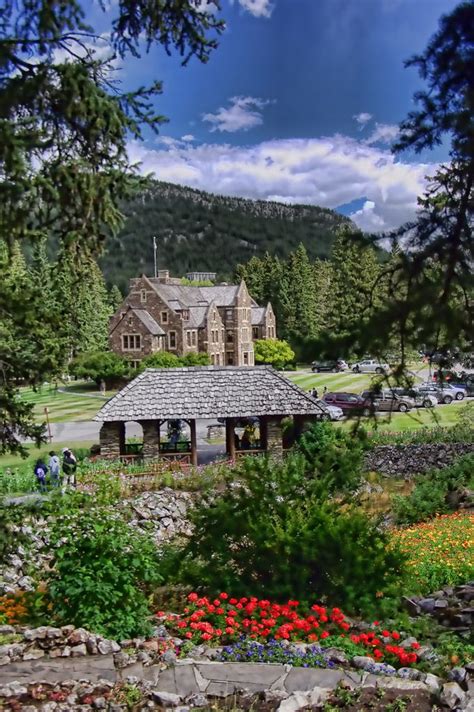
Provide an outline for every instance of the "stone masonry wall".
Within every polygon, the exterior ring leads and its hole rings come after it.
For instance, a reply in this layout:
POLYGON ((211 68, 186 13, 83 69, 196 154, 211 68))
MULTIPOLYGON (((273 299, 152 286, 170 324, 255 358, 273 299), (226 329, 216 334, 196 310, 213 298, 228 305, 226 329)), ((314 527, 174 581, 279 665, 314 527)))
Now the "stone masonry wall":
POLYGON ((378 472, 384 475, 395 476, 422 474, 432 469, 439 469, 451 465, 457 458, 474 452, 474 444, 464 443, 431 443, 433 444, 381 446, 376 447, 365 456, 365 470, 378 472))

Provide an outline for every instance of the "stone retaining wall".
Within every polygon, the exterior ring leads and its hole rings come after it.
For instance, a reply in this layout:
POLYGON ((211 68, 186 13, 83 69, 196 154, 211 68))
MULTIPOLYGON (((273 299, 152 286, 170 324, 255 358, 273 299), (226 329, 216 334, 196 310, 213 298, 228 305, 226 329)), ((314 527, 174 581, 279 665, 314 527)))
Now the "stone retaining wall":
POLYGON ((390 476, 401 476, 425 473, 432 469, 439 469, 451 465, 457 458, 474 452, 474 443, 433 443, 429 444, 409 445, 394 445, 378 446, 365 455, 365 471, 373 471, 390 476))

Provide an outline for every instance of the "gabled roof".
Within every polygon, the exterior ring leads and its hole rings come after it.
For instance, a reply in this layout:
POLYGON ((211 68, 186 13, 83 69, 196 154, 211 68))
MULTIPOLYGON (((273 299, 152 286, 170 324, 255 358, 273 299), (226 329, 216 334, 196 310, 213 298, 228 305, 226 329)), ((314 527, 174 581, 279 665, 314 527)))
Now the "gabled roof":
POLYGON ((251 312, 251 324, 254 326, 262 324, 265 316, 266 308, 262 307, 252 307, 251 312))
POLYGON ((242 367, 230 367, 209 366, 169 369, 147 369, 104 405, 95 417, 96 421, 127 421, 204 418, 209 419, 232 417, 302 415, 319 415, 324 411, 314 399, 270 366, 242 367))
POLYGON ((149 331, 153 335, 157 335, 164 336, 165 332, 152 316, 151 316, 147 310, 135 308, 132 308, 133 313, 135 314, 149 331))
POLYGON ((155 336, 164 336, 165 332, 152 316, 151 316, 147 310, 137 308, 127 305, 127 309, 122 316, 117 322, 110 333, 114 331, 130 313, 133 313, 144 325, 151 334, 155 336))

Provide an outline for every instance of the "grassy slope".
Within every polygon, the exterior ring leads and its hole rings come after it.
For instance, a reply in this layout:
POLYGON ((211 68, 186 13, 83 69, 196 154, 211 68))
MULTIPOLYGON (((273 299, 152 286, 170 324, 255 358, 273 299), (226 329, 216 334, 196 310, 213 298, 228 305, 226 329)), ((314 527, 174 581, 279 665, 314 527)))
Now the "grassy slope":
POLYGON ((80 450, 89 450, 95 441, 70 441, 63 443, 55 441, 53 444, 44 444, 37 448, 32 444, 25 445, 29 452, 28 457, 24 459, 17 455, 7 454, 0 456, 0 468, 11 467, 9 468, 26 467, 24 466, 32 467, 34 462, 40 457, 48 463, 49 457, 49 453, 52 449, 59 455, 63 447, 71 448, 75 454, 80 450))

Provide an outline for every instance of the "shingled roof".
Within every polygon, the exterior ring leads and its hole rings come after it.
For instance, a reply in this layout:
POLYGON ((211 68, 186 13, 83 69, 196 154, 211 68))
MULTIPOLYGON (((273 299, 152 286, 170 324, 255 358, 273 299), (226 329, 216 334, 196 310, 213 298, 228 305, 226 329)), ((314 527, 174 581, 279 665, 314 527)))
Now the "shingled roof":
POLYGON ((292 415, 320 415, 323 411, 314 399, 270 366, 242 367, 229 367, 210 366, 166 369, 147 369, 104 405, 94 419, 100 421, 130 421, 178 419, 209 419, 233 417, 292 415))

